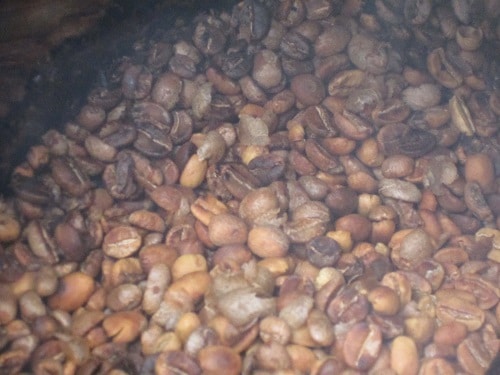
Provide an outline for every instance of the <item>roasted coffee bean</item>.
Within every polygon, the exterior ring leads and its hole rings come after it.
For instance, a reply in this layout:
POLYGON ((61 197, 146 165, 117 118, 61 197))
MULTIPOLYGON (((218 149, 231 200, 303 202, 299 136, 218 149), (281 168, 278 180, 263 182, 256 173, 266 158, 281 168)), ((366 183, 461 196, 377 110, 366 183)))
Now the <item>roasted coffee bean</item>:
POLYGON ((277 12, 276 16, 279 21, 286 27, 295 26, 301 23, 304 19, 306 15, 306 9, 303 1, 299 0, 288 0, 280 3, 278 9, 275 11, 277 12))
POLYGON ((353 190, 348 187, 340 186, 334 186, 331 191, 326 197, 325 202, 330 209, 331 209, 333 214, 340 217, 354 212, 358 205, 358 196, 353 190))
POLYGON ((103 245, 103 250, 106 255, 118 258, 124 258, 132 254, 138 250, 142 242, 140 235, 133 227, 119 226, 108 232, 104 238, 103 245))
POLYGON ((117 122, 108 123, 104 125, 100 132, 103 142, 115 148, 119 148, 130 145, 135 139, 137 135, 136 129, 130 125, 116 121, 117 122))
POLYGON ((235 79, 239 79, 247 75, 250 71, 252 67, 251 58, 249 55, 244 52, 229 52, 221 57, 221 71, 225 74, 230 78, 235 79))
POLYGON ((414 158, 422 156, 426 154, 433 149, 436 143, 436 139, 435 136, 428 132, 402 124, 389 124, 381 129, 377 135, 377 140, 381 149, 387 155, 403 154, 414 158))
POLYGON ((311 106, 302 111, 296 116, 296 120, 304 124, 305 129, 307 134, 314 138, 318 138, 322 139, 325 137, 331 137, 337 135, 337 130, 334 125, 332 117, 329 113, 324 107, 319 105, 320 106, 311 106))
POLYGON ((370 36, 366 35, 360 33, 352 37, 347 47, 348 54, 351 62, 359 68, 373 74, 380 74, 385 72, 388 67, 389 56, 386 47, 378 41, 370 36))
POLYGON ((333 266, 340 257, 341 251, 342 251, 338 243, 334 240, 326 236, 321 236, 315 238, 307 243, 306 242, 307 256, 308 260, 314 265, 318 267, 322 267, 333 266))
POLYGON ((473 214, 481 220, 487 222, 491 222, 493 219, 493 214, 487 203, 481 190, 480 185, 476 182, 470 182, 465 185, 464 196, 464 200, 467 207, 471 210, 473 214))
POLYGON ((257 177, 262 185, 267 185, 274 181, 279 180, 283 175, 285 171, 286 163, 285 158, 279 154, 275 153, 271 153, 264 155, 258 156, 254 158, 248 163, 248 167, 251 173, 257 177))
POLYGON ((144 66, 132 65, 124 72, 122 80, 122 90, 123 94, 126 98, 133 99, 142 99, 146 97, 149 93, 151 89, 153 76, 144 66))
MULTIPOLYGON (((281 56, 281 65, 284 73, 288 76, 294 76, 306 74, 310 74, 314 72, 314 66, 312 61, 308 59, 309 60, 297 60, 287 56, 281 56)), ((315 88, 311 87, 312 90, 315 90, 315 88)), ((311 100, 314 101, 314 99, 311 100)))
POLYGON ((5 283, 14 282, 22 276, 24 272, 24 268, 19 262, 16 258, 13 252, 2 248, 0 255, 0 270, 2 271, 0 274, 0 280, 5 283))
POLYGON ((251 191, 260 186, 260 182, 245 166, 238 164, 226 164, 220 166, 220 175, 224 185, 230 194, 237 198, 242 199, 251 191))
POLYGON ((336 174, 341 172, 345 169, 336 158, 330 154, 328 152, 325 148, 320 145, 320 143, 313 139, 309 139, 305 142, 305 146, 304 150, 306 155, 312 164, 322 171, 326 173, 332 174, 336 174))
POLYGON ((16 195, 21 199, 34 204, 43 204, 48 202, 51 198, 51 191, 40 181, 33 177, 28 177, 20 175, 13 175, 11 182, 11 187, 16 195))
POLYGON ((239 27, 241 35, 248 35, 251 40, 259 40, 266 36, 269 30, 271 23, 271 19, 269 11, 264 4, 258 1, 250 1, 245 3, 239 8, 234 9, 238 12, 239 27))
POLYGON ((346 335, 344 347, 343 351, 344 357, 348 365, 356 369, 363 371, 367 370, 375 363, 382 346, 382 336, 378 327, 374 325, 369 325, 365 323, 358 323, 351 328, 346 335))
POLYGON ((117 163, 108 165, 103 172, 103 180, 109 193, 115 198, 120 199, 124 199, 132 197, 138 190, 138 189, 132 178, 133 174, 133 159, 129 152, 120 152, 117 156, 117 163))
POLYGON ((213 55, 218 53, 222 51, 225 47, 226 37, 221 29, 224 25, 217 26, 210 24, 208 20, 205 22, 199 22, 196 26, 194 31, 193 40, 196 47, 203 53, 207 55, 213 55))
POLYGON ((492 362, 492 354, 487 349, 479 334, 477 333, 471 333, 457 348, 457 358, 462 367, 467 371, 471 373, 484 373, 487 369, 488 365, 492 362))
POLYGON ((281 41, 280 47, 282 52, 289 57, 299 60, 303 60, 309 57, 311 53, 312 48, 309 42, 305 37, 300 34, 296 32, 290 32, 285 34, 281 41))
POLYGON ((177 53, 169 60, 169 66, 170 70, 182 78, 190 79, 195 77, 196 73, 196 67, 197 63, 190 57, 186 55, 178 54, 177 53))
POLYGON ((469 331, 474 331, 481 327, 484 322, 485 316, 484 311, 479 308, 476 304, 465 300, 458 295, 456 296, 450 295, 448 296, 444 296, 438 300, 436 308, 436 316, 442 321, 447 323, 453 321, 460 322, 466 325, 469 331))
POLYGON ((137 136, 133 146, 139 151, 150 157, 164 157, 168 155, 173 148, 171 138, 166 134, 164 130, 155 127, 155 126, 148 123, 142 123, 136 127, 138 131, 137 136))
POLYGON ((352 287, 346 287, 339 292, 335 298, 334 297, 327 307, 326 312, 327 314, 334 324, 339 322, 346 323, 354 323, 363 321, 367 316, 369 309, 368 299, 352 287))
POLYGON ((91 188, 91 183, 87 176, 77 167, 75 162, 70 158, 53 158, 51 161, 51 166, 52 176, 57 183, 67 192, 71 195, 76 196, 81 196, 91 188))
POLYGON ((155 365, 155 372, 159 374, 169 374, 177 372, 181 372, 190 375, 196 375, 201 373, 201 370, 196 362, 191 358, 184 352, 177 350, 175 351, 168 351, 163 353, 156 358, 155 365))

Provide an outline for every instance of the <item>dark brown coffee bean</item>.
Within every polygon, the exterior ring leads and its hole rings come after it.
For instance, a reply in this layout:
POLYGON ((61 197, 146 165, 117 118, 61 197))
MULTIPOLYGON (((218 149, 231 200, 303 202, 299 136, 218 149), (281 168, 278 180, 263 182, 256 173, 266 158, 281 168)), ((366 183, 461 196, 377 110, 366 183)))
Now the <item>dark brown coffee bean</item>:
POLYGON ((340 112, 335 112, 334 117, 335 123, 340 132, 346 137, 357 141, 366 139, 372 134, 374 130, 368 122, 362 118, 346 110, 340 112))
POLYGON ((290 84, 290 88, 299 102, 306 106, 319 105, 324 98, 326 94, 325 87, 320 79, 315 76, 311 74, 301 74, 292 78, 292 80, 290 84))
POLYGON ((314 265, 321 268, 324 267, 330 267, 334 265, 338 260, 342 251, 338 243, 334 240, 329 237, 325 236, 320 236, 306 243, 307 259, 314 265))
POLYGON ((63 253, 63 257, 68 261, 74 261, 79 262, 83 260, 87 255, 88 249, 86 245, 79 232, 72 226, 66 223, 60 223, 56 228, 54 234, 55 239, 58 246, 62 249, 63 253))
POLYGON ((163 106, 167 111, 172 110, 179 100, 181 93, 183 84, 181 79, 177 75, 167 72, 159 77, 156 82, 152 90, 151 96, 154 102, 159 104, 163 106))
POLYGON ((166 134, 164 130, 158 128, 153 125, 145 123, 143 123, 137 126, 137 137, 134 143, 135 148, 147 156, 154 157, 165 157, 171 152, 173 147, 171 138, 166 134))
POLYGON ((157 42, 152 45, 149 51, 147 58, 147 65, 150 70, 154 73, 158 72, 167 65, 169 61, 173 54, 173 47, 171 44, 162 42, 157 42))
POLYGON ((325 173, 334 174, 340 173, 345 169, 335 156, 331 155, 319 142, 313 139, 308 139, 305 143, 305 152, 307 157, 312 164, 325 173))
POLYGON ((124 73, 122 80, 122 90, 123 94, 126 98, 133 99, 142 99, 146 97, 151 90, 153 78, 151 72, 147 71, 149 70, 143 66, 135 65, 131 65, 124 73))
POLYGON ((248 165, 250 172, 256 176, 259 180, 263 186, 268 185, 272 182, 280 179, 283 175, 285 171, 286 166, 286 162, 285 158, 281 155, 276 153, 271 153, 258 156, 252 159, 248 165))
POLYGON ((87 97, 88 103, 102 108, 105 110, 109 110, 115 107, 119 102, 122 96, 121 90, 117 89, 110 89, 103 87, 99 87, 92 90, 87 97))
POLYGON ((100 135, 104 143, 116 148, 120 148, 126 146, 130 144, 136 139, 137 133, 135 128, 129 124, 123 123, 117 121, 112 123, 108 123, 104 125, 100 132, 100 135))
POLYGON ((305 74, 310 74, 314 72, 314 67, 313 63, 310 59, 304 60, 297 60, 287 56, 283 55, 281 58, 281 64, 283 71, 287 76, 292 77, 305 74))
POLYGON ((182 78, 191 79, 195 77, 197 71, 196 68, 197 63, 190 57, 186 55, 178 54, 177 53, 169 60, 169 66, 172 72, 182 78))
POLYGON ((17 197, 28 202, 35 204, 42 204, 46 203, 52 199, 50 190, 42 183, 34 177, 28 177, 21 175, 16 174, 12 176, 10 185, 17 197))
POLYGON ((340 217, 352 213, 357 209, 358 203, 358 196, 351 188, 343 186, 334 186, 331 191, 327 196, 325 200, 326 205, 331 209, 334 215, 340 217))
POLYGON ((335 230, 344 230, 350 232, 354 241, 359 242, 366 240, 370 236, 372 225, 370 221, 365 217, 361 215, 357 214, 349 214, 338 219, 335 223, 335 230))
POLYGON ((216 54, 220 52, 224 49, 226 41, 226 37, 221 29, 222 29, 223 25, 212 25, 208 21, 204 22, 199 22, 196 26, 194 31, 193 40, 194 44, 203 54, 208 55, 212 55, 216 54))
POLYGON ((221 70, 230 78, 235 79, 239 79, 247 75, 250 71, 252 67, 252 62, 251 57, 247 54, 243 52, 231 52, 224 55, 221 59, 221 70))
POLYGON ((239 164, 224 164, 220 166, 219 174, 224 185, 228 192, 238 199, 242 199, 251 191, 257 188, 261 185, 259 180, 243 165, 239 164))
POLYGON ((276 17, 284 26, 288 27, 295 26, 301 23, 304 19, 306 15, 306 9, 304 4, 302 0, 288 0, 280 2, 279 6, 276 11, 276 17))
POLYGON ((4 283, 10 283, 15 281, 21 277, 24 273, 25 269, 19 262, 15 255, 11 250, 0 247, 0 281, 4 283))
POLYGON ((285 34, 282 39, 280 46, 281 51, 286 55, 291 58, 299 60, 305 60, 310 56, 312 51, 312 47, 309 41, 305 37, 300 34, 296 32, 292 31, 285 34))
POLYGON ((86 174, 85 174, 77 167, 75 162, 70 158, 53 158, 50 163, 52 174, 52 176, 58 185, 69 194, 76 197, 81 196, 91 188, 91 183, 86 174))
POLYGON ((124 199, 129 198, 138 192, 138 188, 132 179, 134 166, 133 164, 133 160, 130 153, 122 151, 117 156, 117 163, 108 165, 103 172, 103 180, 109 193, 114 197, 118 199, 124 199))
POLYGON ((425 155, 433 149, 436 143, 436 139, 434 135, 426 131, 411 127, 404 124, 389 124, 382 128, 377 135, 377 140, 382 151, 387 155, 403 154, 414 158, 425 155))
POLYGON ((269 30, 271 23, 271 17, 269 9, 261 2, 252 0, 244 3, 241 7, 237 7, 234 11, 236 12, 239 23, 239 30, 242 35, 248 35, 251 40, 259 40, 265 37, 269 30))
POLYGON ((493 221, 493 214, 485 199, 480 186, 477 182, 468 182, 465 186, 464 195, 464 199, 465 203, 475 216, 481 220, 488 222, 493 221))
POLYGON ((332 117, 330 113, 322 106, 318 105, 319 106, 311 106, 307 108, 303 111, 299 112, 295 119, 302 124, 303 124, 306 130, 306 134, 311 137, 314 138, 322 139, 326 137, 331 137, 335 136, 338 132, 334 125, 332 117))

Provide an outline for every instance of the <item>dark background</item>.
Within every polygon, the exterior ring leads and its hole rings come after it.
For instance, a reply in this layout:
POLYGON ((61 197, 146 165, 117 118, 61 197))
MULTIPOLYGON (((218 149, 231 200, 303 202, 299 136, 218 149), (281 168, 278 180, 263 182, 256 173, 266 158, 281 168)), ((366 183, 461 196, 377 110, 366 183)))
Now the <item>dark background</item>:
POLYGON ((0 196, 10 195, 8 183, 13 168, 23 161, 30 146, 40 142, 40 138, 49 128, 60 127, 77 113, 90 89, 99 84, 99 75, 118 58, 130 54, 134 42, 141 37, 147 37, 160 29, 171 29, 177 20, 182 20, 187 24, 196 14, 214 9, 229 9, 237 2, 233 0, 212 1, 208 0, 145 0, 141 1, 127 0, 0 0, 0 196))

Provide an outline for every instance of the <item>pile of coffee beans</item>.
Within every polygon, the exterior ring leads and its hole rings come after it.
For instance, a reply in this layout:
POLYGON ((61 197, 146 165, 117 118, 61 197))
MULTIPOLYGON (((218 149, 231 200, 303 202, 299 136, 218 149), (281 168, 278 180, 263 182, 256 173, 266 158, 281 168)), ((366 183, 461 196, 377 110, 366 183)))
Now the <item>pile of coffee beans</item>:
POLYGON ((358 374, 383 375, 485 374, 497 355, 500 343, 500 122, 500 3, 496 0, 470 1, 244 0, 229 11, 202 13, 187 25, 171 25, 150 37, 136 40, 133 55, 120 58, 102 75, 102 85, 93 89, 77 116, 58 130, 49 130, 15 170, 10 183, 15 196, 0 201, 0 374, 283 374, 358 374))

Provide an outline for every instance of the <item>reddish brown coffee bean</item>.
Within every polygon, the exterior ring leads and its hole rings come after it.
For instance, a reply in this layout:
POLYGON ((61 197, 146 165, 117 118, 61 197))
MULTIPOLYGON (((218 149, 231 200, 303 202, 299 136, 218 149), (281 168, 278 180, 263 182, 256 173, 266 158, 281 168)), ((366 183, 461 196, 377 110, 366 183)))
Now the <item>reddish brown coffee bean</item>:
POLYGON ((436 309, 436 316, 444 323, 448 323, 454 321, 462 323, 468 327, 469 331, 474 331, 478 329, 483 325, 485 317, 485 313, 474 303, 468 301, 458 295, 454 295, 451 293, 448 295, 438 299, 436 309))
POLYGON ((317 141, 312 139, 308 139, 305 143, 305 149, 304 149, 306 156, 311 163, 319 169, 325 173, 334 174, 342 172, 344 168, 337 159, 332 155, 317 141))
POLYGON ((54 295, 49 297, 48 302, 49 307, 53 309, 59 309, 65 311, 72 312, 85 304, 93 292, 94 292, 95 284, 94 280, 89 276, 80 272, 74 272, 65 276, 60 279, 58 288, 54 295))
POLYGON ((479 334, 477 333, 471 333, 457 348, 457 359, 463 369, 470 373, 476 373, 478 374, 483 373, 487 370, 493 359, 492 354, 487 349, 479 334))
POLYGON ((372 367, 378 356, 382 347, 382 334, 377 326, 364 323, 356 323, 347 333, 343 350, 344 359, 348 365, 358 370, 365 371, 372 367))
POLYGON ((128 343, 133 341, 138 337, 140 333, 146 326, 146 319, 139 311, 122 311, 120 312, 116 312, 106 317, 103 321, 103 327, 108 337, 112 338, 114 343, 128 343))
POLYGON ((222 370, 224 373, 237 375, 241 372, 242 362, 238 354, 231 349, 231 348, 218 345, 214 345, 212 346, 208 346, 200 350, 198 354, 198 360, 203 373, 210 375, 220 374, 222 370))
POLYGON ((445 375, 451 375, 455 374, 455 370, 450 362, 445 359, 441 358, 434 358, 428 359, 423 361, 420 367, 419 375, 438 375, 436 374, 445 375))
POLYGON ((500 292, 499 287, 480 276, 475 274, 466 274, 459 278, 455 282, 455 288, 459 290, 467 291, 473 294, 477 299, 478 307, 484 310, 487 310, 494 306, 498 304, 500 292))
POLYGON ((243 220, 236 216, 231 214, 222 213, 214 216, 211 219, 208 226, 208 234, 210 239, 215 245, 219 246, 235 244, 241 244, 247 242, 248 230, 243 220))
POLYGON ((465 324, 458 322, 453 321, 446 323, 437 328, 434 334, 434 341, 439 345, 457 345, 464 340, 468 332, 467 327, 465 324))
POLYGON ((84 240, 81 235, 74 227, 69 224, 65 223, 60 223, 56 228, 54 234, 56 242, 63 251, 63 255, 66 260, 71 261, 82 261, 86 257, 88 250, 84 240))
POLYGON ((125 258, 136 252, 141 247, 142 240, 141 236, 135 228, 128 226, 120 226, 113 229, 105 235, 103 243, 103 250, 106 255, 118 258, 125 258))
POLYGON ((370 221, 365 217, 361 215, 357 214, 349 214, 338 219, 335 223, 335 230, 344 230, 350 232, 354 241, 359 242, 366 240, 370 236, 372 225, 370 221))

